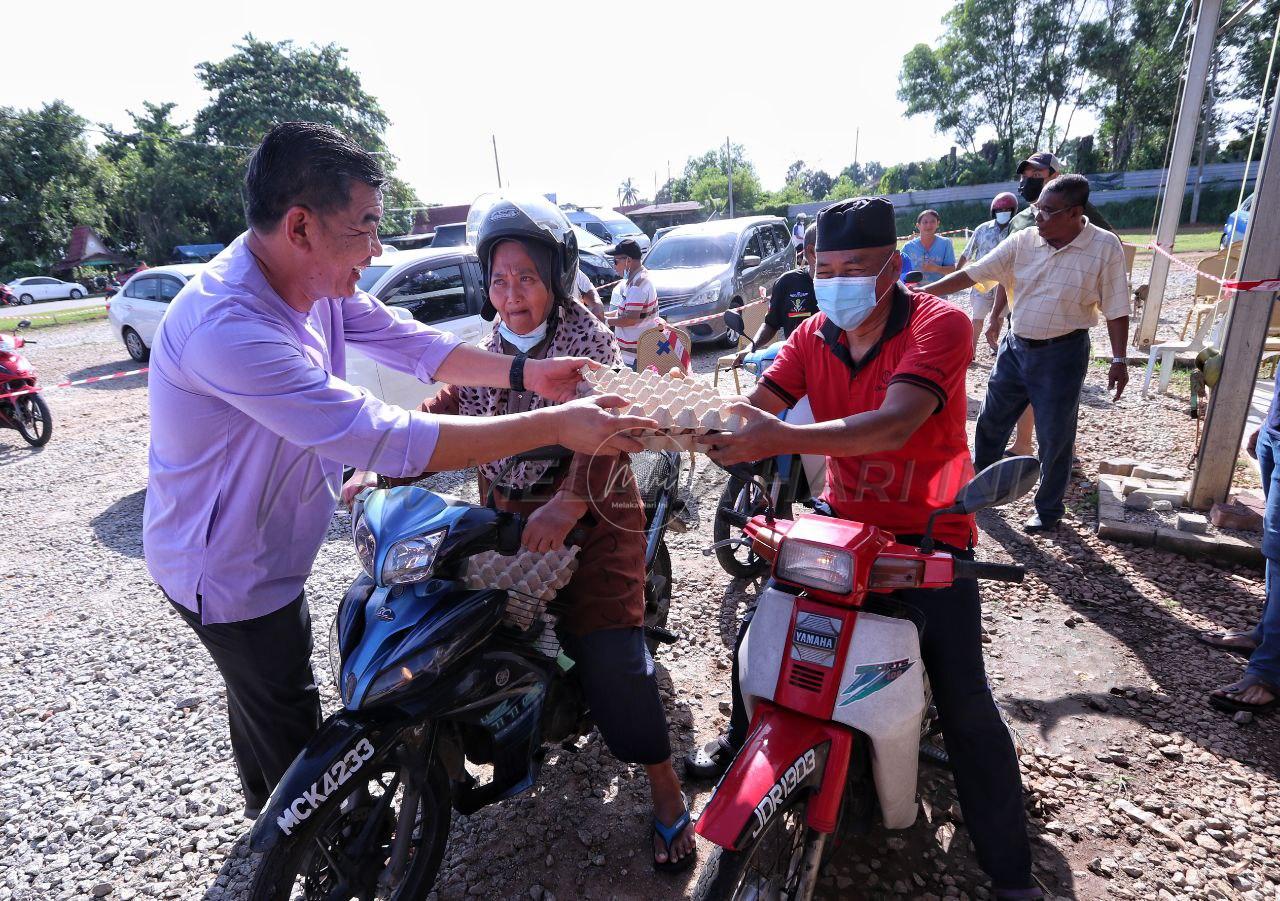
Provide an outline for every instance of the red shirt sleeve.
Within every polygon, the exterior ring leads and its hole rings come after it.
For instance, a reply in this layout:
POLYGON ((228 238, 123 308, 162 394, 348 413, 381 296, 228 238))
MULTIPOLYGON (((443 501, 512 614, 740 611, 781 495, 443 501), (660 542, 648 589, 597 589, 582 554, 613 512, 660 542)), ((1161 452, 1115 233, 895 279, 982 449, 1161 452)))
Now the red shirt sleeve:
POLYGON ((905 382, 930 390, 939 400, 935 412, 941 411, 951 397, 964 396, 967 369, 972 359, 972 327, 966 313, 951 303, 929 295, 917 295, 915 299, 916 308, 908 325, 909 337, 908 347, 888 383, 905 382))
POLYGON ((821 337, 814 332, 819 321, 825 321, 825 316, 818 315, 810 317, 792 333, 761 378, 761 384, 782 399, 790 409, 808 393, 806 387, 807 356, 815 343, 821 344, 821 337))

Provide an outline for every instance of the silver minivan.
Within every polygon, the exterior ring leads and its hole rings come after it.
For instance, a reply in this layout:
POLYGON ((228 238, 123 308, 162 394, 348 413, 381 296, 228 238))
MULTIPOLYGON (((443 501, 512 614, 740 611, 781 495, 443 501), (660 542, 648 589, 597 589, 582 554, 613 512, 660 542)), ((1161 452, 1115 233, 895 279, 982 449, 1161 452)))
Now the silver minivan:
MULTIPOLYGON (((665 233, 642 261, 658 294, 660 314, 671 323, 714 315, 766 297, 776 279, 795 266, 795 256, 789 229, 784 219, 770 215, 713 221, 676 227, 665 233)), ((735 346, 739 336, 727 328, 719 316, 687 327, 694 341, 720 340, 728 346, 735 346)))

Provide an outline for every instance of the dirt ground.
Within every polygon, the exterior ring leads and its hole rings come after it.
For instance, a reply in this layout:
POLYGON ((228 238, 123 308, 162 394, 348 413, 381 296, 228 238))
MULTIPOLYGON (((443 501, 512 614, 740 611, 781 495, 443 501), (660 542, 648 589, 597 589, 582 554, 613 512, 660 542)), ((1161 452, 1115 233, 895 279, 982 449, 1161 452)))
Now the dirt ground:
MULTIPOLYGON (((1105 393, 1106 367, 1094 367, 1086 385, 1067 524, 1051 537, 1030 538, 1019 529, 1030 503, 982 514, 980 557, 1026 564, 1026 583, 984 589, 988 670, 998 702, 1018 733, 1037 874, 1055 896, 1071 898, 1275 898, 1280 896, 1280 749, 1275 717, 1240 725, 1206 706, 1206 692, 1239 676, 1241 662, 1195 641, 1199 629, 1252 626, 1262 598, 1260 573, 1098 540, 1093 505, 1098 461, 1127 454, 1185 467, 1193 452, 1194 428, 1179 392, 1143 402, 1135 380, 1117 405, 1105 393)), ((148 435, 146 378, 138 377, 49 392, 56 427, 49 447, 33 452, 13 432, 0 435, 11 543, 0 579, 0 791, 0 831, 9 861, 0 871, 0 898, 230 898, 245 861, 238 783, 230 759, 221 686, 206 655, 150 582, 141 557, 140 528, 148 435)), ((698 873, 660 878, 649 867, 647 787, 641 770, 615 762, 595 734, 549 754, 537 787, 528 795, 455 821, 438 886, 438 898, 680 898, 690 893, 698 873)), ((710 543, 710 518, 723 476, 700 457, 693 489, 701 521, 687 534, 670 536, 676 584, 670 624, 683 640, 659 655, 674 745, 680 755, 725 725, 730 647, 739 616, 760 586, 731 581, 701 550, 710 543)), ((839 841, 824 869, 821 898, 988 898, 947 773, 922 767, 921 814, 911 829, 839 841)), ((50 383, 133 368, 104 321, 44 330, 28 355, 50 383)), ((345 514, 337 515, 307 587, 316 631, 315 663, 328 711, 336 709, 324 640, 337 601, 357 570, 345 514)), ((971 430, 992 358, 983 349, 969 379, 971 430)), ((718 350, 698 353, 695 370, 708 381, 718 350)), ((706 804, 710 785, 689 782, 695 810, 706 804)), ((1165 316, 1175 332, 1183 314, 1175 302, 1165 316)))

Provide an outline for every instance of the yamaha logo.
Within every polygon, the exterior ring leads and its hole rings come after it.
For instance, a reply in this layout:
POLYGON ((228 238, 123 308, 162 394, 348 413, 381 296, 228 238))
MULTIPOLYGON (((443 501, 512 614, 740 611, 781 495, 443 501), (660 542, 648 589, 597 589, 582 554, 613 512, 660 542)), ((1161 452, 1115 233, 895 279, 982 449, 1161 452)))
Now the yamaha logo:
POLYGON ((800 661, 830 668, 834 665, 842 622, 838 619, 813 613, 802 612, 797 615, 792 634, 791 657, 800 661))
POLYGON ((495 675, 495 685, 500 688, 505 686, 509 682, 510 676, 509 670, 506 668, 501 668, 495 675))
POLYGON ((395 620, 395 614, 393 610, 386 606, 379 606, 375 612, 375 617, 380 620, 388 622, 395 620))

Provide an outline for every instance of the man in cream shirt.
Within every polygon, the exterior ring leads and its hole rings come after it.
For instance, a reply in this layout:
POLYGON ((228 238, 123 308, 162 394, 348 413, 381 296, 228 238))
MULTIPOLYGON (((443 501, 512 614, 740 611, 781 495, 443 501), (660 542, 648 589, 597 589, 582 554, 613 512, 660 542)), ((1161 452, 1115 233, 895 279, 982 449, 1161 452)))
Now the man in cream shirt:
POLYGON ((1090 224, 1084 213, 1089 194, 1089 182, 1081 175, 1065 175, 1048 182, 1034 207, 1035 225, 1011 236, 982 258, 929 286, 930 293, 942 295, 976 286, 985 291, 1002 284, 1010 298, 1011 328, 1001 342, 977 424, 975 443, 975 469, 980 470, 999 459, 1021 412, 1031 404, 1040 448, 1041 480, 1035 499, 1036 511, 1023 526, 1029 533, 1054 529, 1064 513, 1063 497, 1070 477, 1080 396, 1091 353, 1089 331, 1101 313, 1107 323, 1112 355, 1108 384, 1118 401, 1128 380, 1126 349, 1129 321, 1129 298, 1123 249, 1116 235, 1090 224))

